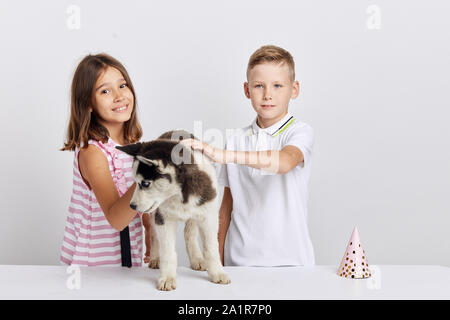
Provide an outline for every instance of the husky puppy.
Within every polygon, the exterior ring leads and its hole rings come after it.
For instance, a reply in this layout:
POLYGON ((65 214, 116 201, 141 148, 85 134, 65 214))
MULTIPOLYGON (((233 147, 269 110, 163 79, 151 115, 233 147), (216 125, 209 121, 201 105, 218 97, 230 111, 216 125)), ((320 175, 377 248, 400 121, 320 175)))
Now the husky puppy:
POLYGON ((210 162, 199 152, 191 149, 179 143, 183 138, 195 138, 184 130, 166 132, 156 140, 124 146, 117 146, 116 148, 134 157, 133 173, 136 184, 136 188, 130 203, 131 208, 138 211, 151 213, 151 246, 149 268, 160 268, 160 275, 157 286, 159 290, 172 290, 176 288, 176 279, 177 257, 175 247, 177 224, 180 220, 185 222, 184 235, 191 268, 195 270, 207 270, 210 280, 215 283, 227 284, 231 282, 221 264, 218 246, 218 208, 217 181, 215 169, 210 162), (203 246, 203 254, 200 249, 197 240, 199 230, 203 246))

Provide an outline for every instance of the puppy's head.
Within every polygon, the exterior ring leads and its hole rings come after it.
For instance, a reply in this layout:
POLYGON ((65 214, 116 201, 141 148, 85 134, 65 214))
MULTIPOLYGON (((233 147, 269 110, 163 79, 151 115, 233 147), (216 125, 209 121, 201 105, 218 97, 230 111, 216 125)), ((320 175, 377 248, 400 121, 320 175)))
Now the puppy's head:
POLYGON ((134 157, 133 168, 133 175, 136 182, 136 188, 130 203, 130 207, 135 210, 142 212, 154 212, 164 201, 180 192, 180 188, 177 183, 176 178, 176 170, 171 158, 172 149, 178 144, 174 141, 164 141, 156 140, 150 142, 140 143, 124 146, 117 146, 116 148, 134 157))

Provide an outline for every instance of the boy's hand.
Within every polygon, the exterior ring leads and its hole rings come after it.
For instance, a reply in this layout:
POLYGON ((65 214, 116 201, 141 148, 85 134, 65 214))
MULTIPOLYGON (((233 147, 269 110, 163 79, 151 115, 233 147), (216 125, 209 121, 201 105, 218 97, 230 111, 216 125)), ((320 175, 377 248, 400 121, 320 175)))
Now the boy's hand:
POLYGON ((213 161, 216 162, 223 164, 226 163, 226 151, 222 149, 216 148, 207 144, 207 143, 203 142, 193 139, 185 139, 180 142, 185 146, 190 147, 194 150, 200 150, 213 161))

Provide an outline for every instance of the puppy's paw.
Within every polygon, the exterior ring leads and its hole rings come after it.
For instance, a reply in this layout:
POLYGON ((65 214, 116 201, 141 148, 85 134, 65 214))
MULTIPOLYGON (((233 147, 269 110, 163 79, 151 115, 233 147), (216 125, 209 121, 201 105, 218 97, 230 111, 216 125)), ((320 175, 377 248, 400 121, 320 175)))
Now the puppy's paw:
POLYGON ((211 281, 218 284, 229 284, 231 281, 227 274, 223 272, 219 273, 209 275, 211 281))
POLYGON ((154 269, 159 269, 159 259, 151 259, 148 265, 149 268, 154 269))
POLYGON ((203 259, 197 259, 199 260, 194 260, 190 263, 190 267, 194 270, 201 271, 206 271, 206 265, 203 259))
POLYGON ((158 284, 157 286, 158 290, 166 291, 170 291, 176 289, 176 278, 174 277, 163 277, 165 278, 161 278, 158 280, 158 284))

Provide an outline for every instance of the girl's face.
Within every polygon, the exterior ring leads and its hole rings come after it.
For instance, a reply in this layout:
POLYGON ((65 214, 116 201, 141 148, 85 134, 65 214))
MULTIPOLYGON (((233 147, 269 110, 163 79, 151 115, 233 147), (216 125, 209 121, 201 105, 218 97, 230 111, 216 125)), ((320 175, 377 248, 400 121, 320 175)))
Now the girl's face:
POLYGON ((134 101, 134 97, 132 92, 128 86, 121 72, 113 67, 107 67, 99 76, 94 86, 93 101, 93 107, 99 117, 98 121, 104 126, 112 125, 121 123, 122 124, 130 119, 133 109, 134 101))

